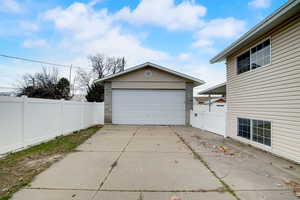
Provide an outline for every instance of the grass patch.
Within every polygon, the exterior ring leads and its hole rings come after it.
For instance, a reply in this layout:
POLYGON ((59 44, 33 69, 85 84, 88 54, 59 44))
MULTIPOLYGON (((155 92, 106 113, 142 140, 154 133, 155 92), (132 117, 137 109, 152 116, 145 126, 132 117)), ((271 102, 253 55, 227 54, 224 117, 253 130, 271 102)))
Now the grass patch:
POLYGON ((62 159, 65 154, 71 151, 90 137, 99 130, 102 126, 95 126, 82 130, 76 131, 69 135, 56 137, 55 139, 49 141, 29 148, 15 153, 12 153, 3 158, 0 158, 0 200, 6 200, 10 198, 16 192, 21 188, 29 184, 35 176, 43 171, 59 160, 62 159))

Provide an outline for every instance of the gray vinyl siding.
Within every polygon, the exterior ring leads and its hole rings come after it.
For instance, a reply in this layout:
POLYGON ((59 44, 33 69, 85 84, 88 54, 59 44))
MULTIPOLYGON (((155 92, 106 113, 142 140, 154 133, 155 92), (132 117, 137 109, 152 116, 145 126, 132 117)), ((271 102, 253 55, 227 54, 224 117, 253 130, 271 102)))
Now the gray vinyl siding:
POLYGON ((228 106, 227 123, 227 136, 253 145, 278 155, 300 163, 300 18, 287 22, 263 37, 237 52, 233 55, 227 58, 227 102, 228 106), (237 75, 236 64, 236 56, 258 42, 267 38, 271 38, 271 64, 260 68, 237 75), (237 136, 237 117, 271 121, 272 123, 272 146, 268 147, 242 138, 237 136))

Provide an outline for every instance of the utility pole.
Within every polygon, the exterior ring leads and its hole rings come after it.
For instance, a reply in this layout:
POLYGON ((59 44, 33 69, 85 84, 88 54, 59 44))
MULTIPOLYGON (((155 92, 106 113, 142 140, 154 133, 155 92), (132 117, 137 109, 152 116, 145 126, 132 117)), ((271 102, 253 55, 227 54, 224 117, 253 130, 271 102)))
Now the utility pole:
MULTIPOLYGON (((71 82, 72 75, 72 65, 71 63, 69 70, 69 78, 70 90, 71 92, 72 84, 71 85, 72 81, 71 82)), ((73 93, 74 95, 74 90, 73 93)), ((74 87, 74 86, 73 85, 73 87, 74 87)))
POLYGON ((71 84, 72 72, 72 65, 71 63, 69 70, 69 81, 71 84))

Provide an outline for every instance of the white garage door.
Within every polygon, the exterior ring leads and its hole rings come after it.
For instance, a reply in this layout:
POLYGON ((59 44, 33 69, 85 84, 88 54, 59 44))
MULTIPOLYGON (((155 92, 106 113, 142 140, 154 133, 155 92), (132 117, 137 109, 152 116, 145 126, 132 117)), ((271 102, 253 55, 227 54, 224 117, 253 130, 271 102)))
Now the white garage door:
POLYGON ((115 124, 142 124, 165 125, 185 125, 185 90, 112 90, 112 122, 115 124))

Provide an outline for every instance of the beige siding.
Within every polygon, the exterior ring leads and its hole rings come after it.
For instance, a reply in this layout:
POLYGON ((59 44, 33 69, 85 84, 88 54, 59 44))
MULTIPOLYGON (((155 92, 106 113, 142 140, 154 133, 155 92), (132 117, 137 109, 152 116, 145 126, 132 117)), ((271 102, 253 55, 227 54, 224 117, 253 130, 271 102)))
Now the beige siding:
POLYGON ((236 56, 259 41, 253 43, 231 56, 227 58, 227 99, 228 105, 227 128, 227 135, 231 137, 264 149, 278 155, 282 156, 300 163, 300 19, 296 19, 285 24, 261 38, 261 40, 271 36, 271 49, 272 59, 270 65, 237 75, 236 68, 236 56), (272 121, 272 147, 269 148, 254 142, 241 138, 237 136, 237 118, 240 117, 272 121))
POLYGON ((120 89, 185 89, 185 82, 159 82, 141 81, 140 82, 134 81, 113 81, 112 84, 112 88, 117 89, 117 88, 120 89))
POLYGON ((185 89, 187 80, 177 76, 168 73, 151 67, 147 67, 136 71, 111 79, 112 84, 112 88, 127 89, 185 89), (151 70, 153 76, 149 77, 145 77, 145 74, 144 76, 146 70, 151 70))

